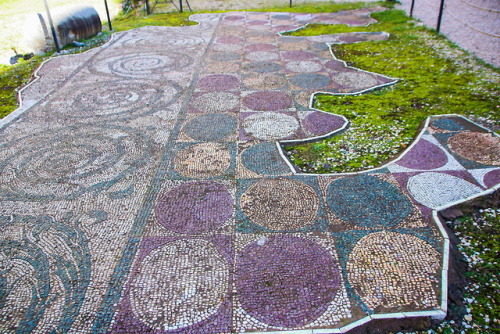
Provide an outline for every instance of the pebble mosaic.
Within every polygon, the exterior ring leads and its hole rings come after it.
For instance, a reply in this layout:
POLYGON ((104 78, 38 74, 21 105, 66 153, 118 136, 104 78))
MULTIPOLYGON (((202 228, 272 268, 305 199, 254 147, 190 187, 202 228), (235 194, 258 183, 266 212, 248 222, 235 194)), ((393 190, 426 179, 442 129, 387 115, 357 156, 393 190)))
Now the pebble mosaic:
POLYGON ((279 147, 286 141, 314 140, 346 129, 346 118, 311 108, 315 93, 340 94, 362 93, 396 83, 396 79, 350 67, 330 53, 329 44, 385 40, 387 33, 355 33, 307 37, 290 37, 279 34, 313 22, 364 26, 375 22, 369 15, 384 8, 367 8, 358 10, 323 14, 245 12, 191 15, 200 24, 188 27, 147 27, 115 34, 110 44, 87 53, 53 59, 42 66, 43 77, 19 94, 29 104, 0 126, 0 332, 45 333, 229 333, 290 330, 338 329, 371 315, 428 311, 436 315, 442 314, 442 292, 448 288, 442 272, 448 246, 431 211, 498 186, 500 182, 500 138, 460 116, 432 117, 421 135, 403 156, 381 169, 348 175, 309 175, 296 172, 279 147))

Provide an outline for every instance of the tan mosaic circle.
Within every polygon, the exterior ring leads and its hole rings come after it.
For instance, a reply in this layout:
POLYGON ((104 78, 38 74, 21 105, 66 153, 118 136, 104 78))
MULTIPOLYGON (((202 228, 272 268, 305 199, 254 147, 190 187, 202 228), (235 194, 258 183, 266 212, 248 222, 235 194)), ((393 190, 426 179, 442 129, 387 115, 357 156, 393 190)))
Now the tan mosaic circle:
POLYGON ((252 222, 272 230, 295 230, 300 229, 312 224, 316 217, 319 206, 319 199, 314 189, 304 182, 282 178, 276 179, 264 179, 250 186, 240 198, 240 204, 243 211, 252 222))
POLYGON ((348 278, 351 285, 360 296, 363 302, 370 308, 377 311, 387 308, 398 308, 406 306, 421 307, 437 307, 439 302, 436 290, 439 281, 440 255, 433 247, 421 239, 412 235, 383 231, 370 234, 360 239, 350 254, 347 266, 348 278))
POLYGON ((243 81, 246 86, 253 89, 264 90, 272 90, 281 88, 286 82, 286 78, 273 74, 255 74, 257 75, 252 75, 244 79, 243 81))
POLYGON ((222 73, 224 74, 237 72, 239 70, 239 66, 237 63, 233 62, 213 62, 208 64, 207 64, 204 69, 209 73, 222 73))
POLYGON ((193 178, 205 178, 219 176, 225 173, 228 168, 229 168, 231 159, 229 149, 224 145, 216 143, 201 143, 199 144, 192 145, 180 151, 174 159, 174 167, 177 172, 183 176, 193 178))
POLYGON ((466 159, 478 162, 483 164, 496 166, 500 165, 500 138, 489 133, 469 132, 461 132, 449 138, 448 143, 449 147, 456 153, 466 159))
POLYGON ((138 270, 138 274, 131 285, 130 296, 133 313, 143 322, 156 330, 170 330, 182 328, 199 322, 217 313, 227 291, 229 271, 227 262, 210 242, 198 239, 190 239, 171 242, 154 250, 144 258, 138 270))

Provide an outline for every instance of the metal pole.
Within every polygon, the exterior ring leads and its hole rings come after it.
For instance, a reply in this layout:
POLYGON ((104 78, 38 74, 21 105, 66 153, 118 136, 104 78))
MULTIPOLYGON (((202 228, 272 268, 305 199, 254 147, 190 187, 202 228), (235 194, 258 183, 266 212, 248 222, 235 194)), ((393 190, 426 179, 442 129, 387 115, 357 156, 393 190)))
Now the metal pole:
POLYGON ((411 4, 410 13, 410 17, 413 17, 413 13, 415 2, 415 0, 412 0, 411 4))
POLYGON ((146 8, 146 12, 148 16, 149 15, 151 14, 149 3, 149 0, 146 0, 145 4, 146 8))
POLYGON ((52 36, 53 37, 56 49, 56 50, 59 54, 60 50, 59 44, 58 42, 56 32, 53 23, 48 5, 46 0, 43 0, 47 14, 48 20, 51 28, 52 36))
POLYGON ((439 12, 438 18, 437 27, 436 29, 439 34, 440 32, 440 30, 442 18, 444 8, 444 4, 445 0, 441 0, 439 12))
POLYGON ((292 0, 290 0, 290 7, 292 7, 292 0))
POLYGON ((180 12, 183 12, 183 5, 182 0, 179 1, 180 5, 180 12))
POLYGON ((105 6, 107 17, 109 29, 112 30, 112 25, 111 21, 108 7, 107 0, 104 0, 105 6))

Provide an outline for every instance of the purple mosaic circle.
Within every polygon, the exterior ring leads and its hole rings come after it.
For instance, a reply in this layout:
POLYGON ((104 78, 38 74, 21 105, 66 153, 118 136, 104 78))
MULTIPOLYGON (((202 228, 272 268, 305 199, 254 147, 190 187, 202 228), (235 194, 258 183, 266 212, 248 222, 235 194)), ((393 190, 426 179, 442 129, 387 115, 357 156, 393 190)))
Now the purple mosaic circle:
POLYGON ((341 61, 335 60, 331 60, 333 61, 329 61, 323 65, 325 66, 325 67, 331 70, 339 71, 346 70, 346 68, 343 62, 341 61))
POLYGON ((200 80, 198 84, 199 88, 206 90, 222 91, 227 90, 236 89, 239 85, 239 81, 237 77, 230 75, 224 75, 210 75, 205 77, 200 80))
POLYGON ((308 131, 315 135, 324 135, 336 130, 340 128, 344 125, 345 121, 344 119, 338 116, 321 112, 312 112, 304 118, 303 122, 303 127, 308 131))
POLYGON ((236 21, 245 19, 245 16, 237 15, 232 15, 231 16, 227 16, 223 19, 225 20, 230 21, 236 21))
POLYGON ((306 51, 288 51, 283 53, 283 58, 287 60, 299 61, 306 60, 317 58, 317 57, 314 53, 306 51))
POLYGON ((338 267, 329 252, 318 244, 307 239, 289 235, 269 235, 245 247, 237 257, 236 270, 237 275, 236 285, 240 302, 244 310, 256 319, 269 325, 290 328, 294 328, 306 325, 320 317, 326 310, 335 297, 340 287, 340 276, 338 267))
POLYGON ((286 109, 292 106, 292 100, 289 95, 283 92, 275 91, 263 91, 249 94, 243 98, 243 104, 247 107, 253 110, 266 111, 270 111, 286 109))
POLYGON ((404 155, 402 159, 397 162, 398 165, 408 168, 412 169, 423 170, 432 170, 443 166, 447 163, 448 159, 446 154, 442 149, 426 140, 421 139, 411 150, 404 155))
POLYGON ((208 232, 217 228, 231 218, 233 211, 233 199, 231 195, 225 187, 217 182, 209 181, 199 181, 183 184, 167 192, 157 203, 155 209, 155 213, 158 220, 164 227, 171 231, 179 233, 196 234, 208 232))
POLYGON ((488 188, 493 187, 499 184, 500 184, 500 169, 496 169, 489 172, 485 175, 483 179, 484 185, 488 188))

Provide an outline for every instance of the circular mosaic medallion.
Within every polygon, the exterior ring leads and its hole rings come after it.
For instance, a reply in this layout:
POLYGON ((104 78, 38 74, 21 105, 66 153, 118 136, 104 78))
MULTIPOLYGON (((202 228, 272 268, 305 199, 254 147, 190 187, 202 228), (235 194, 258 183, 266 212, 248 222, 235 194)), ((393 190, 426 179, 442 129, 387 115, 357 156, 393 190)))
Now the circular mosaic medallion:
POLYGON ((242 125, 247 134, 258 139, 267 140, 274 140, 283 139, 292 136, 299 128, 299 122, 292 116, 279 113, 266 112, 251 115, 244 120, 242 125))
POLYGON ((290 62, 286 63, 286 68, 291 71, 293 72, 302 73, 308 73, 317 72, 322 70, 322 67, 320 63, 312 61, 292 61, 294 62, 290 62))
POLYGON ((319 200, 318 196, 312 187, 303 182, 284 178, 260 180, 248 188, 240 198, 240 204, 242 209, 245 214, 252 222, 269 229, 283 231, 297 230, 308 226, 314 223, 319 207, 319 200))
POLYGON ((7 158, 0 162, 0 197, 21 200, 42 200, 71 199, 79 196, 88 191, 98 192, 107 190, 113 184, 134 173, 142 166, 148 162, 153 153, 149 138, 129 128, 114 126, 98 126, 88 127, 75 126, 45 132, 25 137, 16 142, 9 143, 8 148, 13 153, 7 158))
POLYGON ((236 118, 227 114, 218 113, 214 114, 204 114, 193 119, 184 126, 183 131, 191 138, 198 141, 220 141, 236 133, 238 124, 236 118))
POLYGON ((243 42, 243 40, 241 37, 235 36, 227 36, 219 38, 218 38, 216 42, 218 43, 225 44, 235 44, 243 42))
POLYGON ((292 106, 292 99, 287 93, 279 91, 259 91, 247 95, 242 99, 245 106, 253 110, 262 111, 266 111, 281 110, 289 108, 292 106))
POLYGON ((228 288, 229 266, 217 249, 210 242, 199 239, 185 239, 171 242, 153 250, 142 260, 137 270, 137 274, 131 283, 130 290, 130 299, 134 315, 145 324, 154 329, 164 331, 184 328, 200 322, 216 314, 226 296, 228 288))
POLYGON ((348 280, 363 302, 372 310, 383 308, 399 308, 407 306, 416 307, 438 307, 440 303, 437 292, 440 275, 441 256, 432 246, 416 236, 385 231, 368 234, 359 240, 349 256, 347 267, 348 280))
POLYGON ((216 52, 211 54, 211 60, 215 61, 226 62, 230 62, 235 61, 240 59, 240 54, 236 52, 216 52))
POLYGON ((174 160, 174 167, 177 173, 183 176, 193 178, 208 178, 223 175, 229 167, 231 163, 231 155, 228 148, 222 144, 214 143, 203 143, 192 145, 178 152, 174 160))
POLYGON ((258 241, 248 245, 237 255, 236 272, 236 287, 239 300, 244 310, 256 319, 271 326, 290 328, 296 328, 309 324, 321 316, 326 310, 335 297, 340 287, 341 278, 337 265, 329 252, 316 243, 307 239, 288 235, 268 235, 264 242, 258 241))
POLYGON ((327 193, 327 202, 329 207, 337 217, 345 221, 364 228, 381 228, 394 226, 402 221, 412 213, 413 209, 411 202, 401 191, 398 187, 375 176, 363 175, 356 175, 358 176, 346 177, 335 180, 328 186, 327 193))
POLYGON ((266 43, 257 43, 253 44, 250 44, 246 46, 246 50, 251 51, 249 52, 268 51, 274 51, 276 50, 276 46, 272 44, 266 43))
POLYGON ((220 91, 235 89, 239 88, 239 81, 237 77, 230 75, 211 75, 201 78, 198 83, 198 87, 205 90, 220 91))
POLYGON ((318 136, 328 134, 332 132, 341 128, 346 122, 342 117, 335 115, 323 112, 311 112, 303 119, 302 123, 304 128, 311 133, 318 136))
POLYGON ((129 54, 112 57, 108 57, 91 64, 90 71, 100 73, 117 75, 122 77, 135 78, 147 78, 156 75, 160 75, 170 71, 178 71, 187 67, 193 63, 193 59, 188 54, 177 52, 171 52, 173 53, 159 55, 155 54, 129 54))
POLYGON ((304 73, 295 75, 290 78, 290 82, 294 85, 306 89, 317 89, 325 87, 331 84, 330 78, 324 75, 317 74, 313 73, 304 73))
POLYGON ((463 179, 447 174, 432 172, 426 172, 410 177, 407 183, 407 187, 412 195, 417 201, 426 206, 435 209, 439 207, 468 197, 482 191, 479 187, 463 179))
POLYGON ((277 72, 281 70, 283 68, 278 63, 270 62, 251 62, 253 63, 248 63, 244 65, 244 69, 247 71, 255 72, 260 73, 266 73, 277 72))
POLYGON ((155 111, 154 105, 161 100, 167 106, 177 101, 181 93, 182 89, 176 84, 172 82, 166 81, 161 86, 156 82, 141 80, 131 80, 127 81, 108 81, 81 87, 82 88, 68 92, 64 99, 52 102, 51 108, 61 110, 59 113, 65 117, 109 119, 138 117, 155 111), (70 101, 69 108, 67 102, 70 101))
POLYGON ((500 184, 500 169, 495 169, 497 170, 493 170, 485 174, 483 178, 484 185, 489 188, 497 185, 500 184))
POLYGON ((229 220, 233 213, 233 200, 230 194, 224 186, 216 182, 204 181, 183 184, 171 190, 161 197, 155 208, 155 214, 160 224, 172 231, 178 233, 198 234, 212 231, 219 227, 229 220))
POLYGON ((280 57, 278 57, 278 53, 274 52, 264 51, 259 51, 255 52, 251 52, 246 54, 245 58, 252 61, 269 61, 276 60, 280 57))
POLYGON ((214 113, 227 111, 231 111, 239 106, 239 100, 238 96, 228 92, 211 92, 198 96, 193 103, 193 106, 197 109, 203 112, 210 113, 214 113))
POLYGON ((417 169, 429 170, 436 169, 443 166, 447 163, 448 159, 446 153, 442 149, 435 145, 421 138, 418 143, 397 162, 398 165, 409 168, 413 169, 417 169))
POLYGON ((342 72, 332 76, 332 80, 344 88, 350 89, 357 90, 365 89, 369 87, 373 87, 379 85, 376 79, 373 75, 366 73, 353 70, 350 70, 346 72, 342 72))
POLYGON ((286 83, 286 79, 281 76, 273 74, 258 74, 254 75, 247 76, 243 81, 244 85, 251 89, 261 90, 265 90, 278 89, 283 87, 286 83))
POLYGON ((237 63, 216 62, 212 62, 208 64, 204 68, 206 72, 213 73, 219 73, 223 74, 230 73, 238 72, 240 68, 239 64, 237 63))
POLYGON ((158 28, 162 30, 157 32, 157 38, 151 38, 147 35, 144 35, 140 30, 128 31, 124 39, 120 40, 123 46, 130 48, 140 48, 144 50, 146 48, 157 48, 160 40, 163 45, 167 45, 171 48, 180 49, 180 50, 199 46, 206 43, 203 37, 192 34, 187 34, 183 35, 178 32, 174 34, 164 30, 166 27, 154 27, 148 26, 146 29, 152 30, 158 28))
POLYGON ((255 173, 263 175, 280 175, 290 173, 290 169, 283 159, 274 143, 265 142, 256 144, 244 150, 241 155, 241 160, 244 166, 255 173))
POLYGON ((285 60, 300 61, 308 60, 313 59, 318 57, 314 54, 314 53, 306 51, 296 50, 298 51, 287 51, 283 53, 283 57, 285 60))
POLYGON ((463 158, 487 165, 500 166, 500 138, 489 133, 469 132, 462 132, 452 136, 452 137, 448 139, 448 144, 451 150, 463 158))

